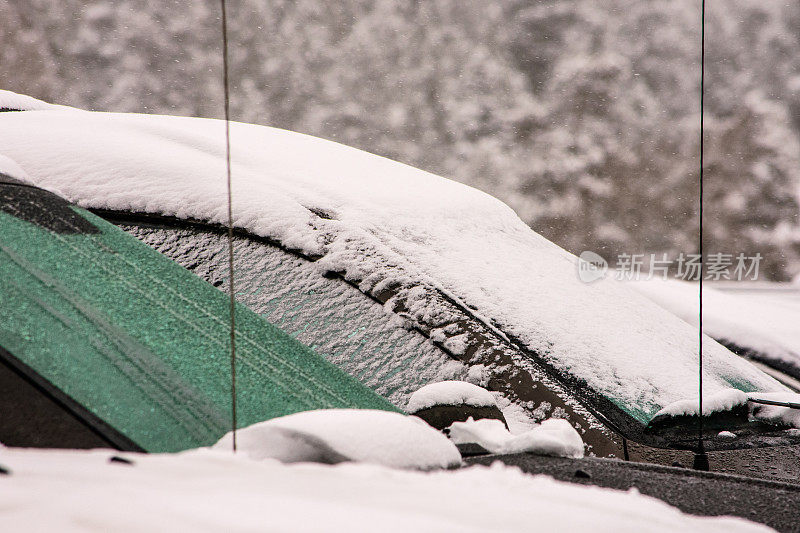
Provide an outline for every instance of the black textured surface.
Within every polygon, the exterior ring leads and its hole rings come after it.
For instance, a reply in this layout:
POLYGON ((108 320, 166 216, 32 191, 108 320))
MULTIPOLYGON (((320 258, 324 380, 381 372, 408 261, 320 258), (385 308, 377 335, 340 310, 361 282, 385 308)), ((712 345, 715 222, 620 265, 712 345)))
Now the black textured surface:
POLYGON ((25 186, 26 184, 18 179, 1 172, 0 173, 0 184, 7 185, 9 184, 14 185, 21 185, 25 186))
POLYGON ((3 412, 0 416, 0 442, 8 446, 59 448, 87 448, 105 447, 110 444, 103 439, 65 409, 4 364, 0 364, 0 408, 3 412))
MULTIPOLYGON (((792 483, 798 483, 800 479, 800 445, 791 445, 748 448, 712 451, 708 451, 709 467, 710 472, 733 474, 753 478, 761 478, 792 483)), ((629 457, 631 461, 672 466, 690 467, 694 460, 694 454, 690 451, 651 448, 628 440, 629 457)))
POLYGON ((422 419, 430 425, 440 431, 450 427, 454 422, 464 422, 470 418, 475 420, 484 419, 492 419, 502 421, 505 427, 508 428, 507 422, 503 414, 497 406, 487 406, 477 407, 463 404, 461 405, 437 405, 429 408, 421 409, 415 412, 410 413, 422 419))
POLYGON ((737 516, 765 524, 780 531, 800 531, 800 485, 762 480, 724 474, 699 472, 688 469, 596 458, 573 459, 548 457, 529 454, 514 454, 505 456, 491 455, 465 458, 467 463, 488 465, 496 461, 519 467, 526 472, 534 474, 545 474, 562 481, 626 490, 634 487, 643 494, 655 497, 687 513, 712 516, 725 515, 737 516))
POLYGON ((475 456, 484 456, 490 453, 488 451, 478 444, 474 443, 463 443, 456 445, 463 459, 464 458, 475 456))
POLYGON ((0 210, 20 219, 60 234, 90 234, 99 233, 98 229, 87 220, 76 213, 65 200, 50 192, 38 188, 23 184, 7 175, 0 174, 0 210))

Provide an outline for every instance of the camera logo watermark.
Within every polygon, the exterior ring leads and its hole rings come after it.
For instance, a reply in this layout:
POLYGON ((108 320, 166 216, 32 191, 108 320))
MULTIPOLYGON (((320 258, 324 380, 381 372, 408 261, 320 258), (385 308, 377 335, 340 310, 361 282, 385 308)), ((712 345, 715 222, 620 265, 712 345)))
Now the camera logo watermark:
POLYGON ((621 253, 617 255, 613 270, 609 268, 608 262, 600 255, 591 251, 585 251, 580 254, 577 265, 579 279, 587 284, 612 274, 615 280, 631 280, 669 279, 672 272, 672 278, 690 281, 708 280, 713 281, 742 281, 747 280, 754 281, 758 279, 760 262, 763 257, 759 252, 753 255, 722 253, 707 254, 704 263, 700 254, 680 254, 672 259, 666 254, 635 254, 621 253))
POLYGON ((578 262, 578 275, 581 281, 588 283, 605 277, 608 269, 608 263, 602 256, 590 251, 585 251, 580 254, 578 262))

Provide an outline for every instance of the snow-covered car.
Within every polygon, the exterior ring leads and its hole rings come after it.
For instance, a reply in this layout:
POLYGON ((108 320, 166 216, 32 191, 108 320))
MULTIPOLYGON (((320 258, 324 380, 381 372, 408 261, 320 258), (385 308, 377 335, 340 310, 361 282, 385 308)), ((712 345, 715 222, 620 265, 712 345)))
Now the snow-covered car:
MULTIPOLYGON (((459 378, 491 389, 510 426, 522 426, 551 417, 565 418, 579 431, 591 455, 686 465, 697 441, 698 330, 631 289, 610 279, 584 284, 577 275, 577 258, 532 231, 504 204, 480 191, 402 164, 332 142, 269 127, 231 123, 236 298, 240 302, 402 409, 414 391, 429 383, 459 378)), ((226 193, 223 123, 208 119, 91 112, 56 106, 11 93, 0 93, 0 107, 11 111, 0 114, 0 153, 19 166, 28 185, 50 191, 113 223, 218 288, 227 288, 226 193)), ((753 399, 797 400, 791 390, 710 338, 704 343, 704 428, 713 470, 796 480, 800 474, 800 416, 790 408, 752 403, 753 399)), ((181 363, 205 364, 206 359, 185 357, 181 363)))

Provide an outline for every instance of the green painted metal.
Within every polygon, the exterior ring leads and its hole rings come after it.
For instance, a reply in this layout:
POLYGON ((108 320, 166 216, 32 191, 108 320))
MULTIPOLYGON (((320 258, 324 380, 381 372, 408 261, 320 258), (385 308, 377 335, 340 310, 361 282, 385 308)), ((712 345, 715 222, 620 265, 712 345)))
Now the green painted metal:
MULTIPOLYGON (((0 211, 0 344, 41 376, 145 450, 155 452, 176 451, 213 443, 230 429, 229 310, 226 295, 116 227, 79 208, 71 208, 99 229, 97 234, 59 234, 0 211)), ((392 404, 241 304, 237 308, 237 365, 238 417, 239 427, 303 410, 343 407, 397 410, 392 404)))

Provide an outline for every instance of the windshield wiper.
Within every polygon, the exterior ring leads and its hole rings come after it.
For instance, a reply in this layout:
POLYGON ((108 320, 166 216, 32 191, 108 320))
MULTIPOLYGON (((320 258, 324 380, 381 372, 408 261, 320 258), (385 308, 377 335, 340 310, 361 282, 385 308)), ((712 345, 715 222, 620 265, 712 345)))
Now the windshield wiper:
POLYGON ((785 401, 779 401, 764 399, 752 398, 748 398, 748 402, 768 405, 784 407, 794 409, 800 409, 800 403, 791 402, 785 401))
MULTIPOLYGON (((726 409, 717 410, 703 415, 702 422, 703 426, 708 432, 707 443, 714 449, 734 448, 742 446, 747 446, 746 442, 754 438, 759 441, 775 437, 782 439, 786 438, 784 430, 791 429, 791 425, 782 421, 780 417, 761 417, 753 404, 760 404, 791 409, 800 409, 800 402, 778 399, 760 398, 756 396, 735 404, 726 409), (720 436, 721 431, 726 436, 720 436)), ((645 432, 664 440, 669 448, 694 449, 697 445, 696 436, 701 420, 695 411, 694 413, 675 414, 663 413, 653 417, 645 428, 645 432)))

